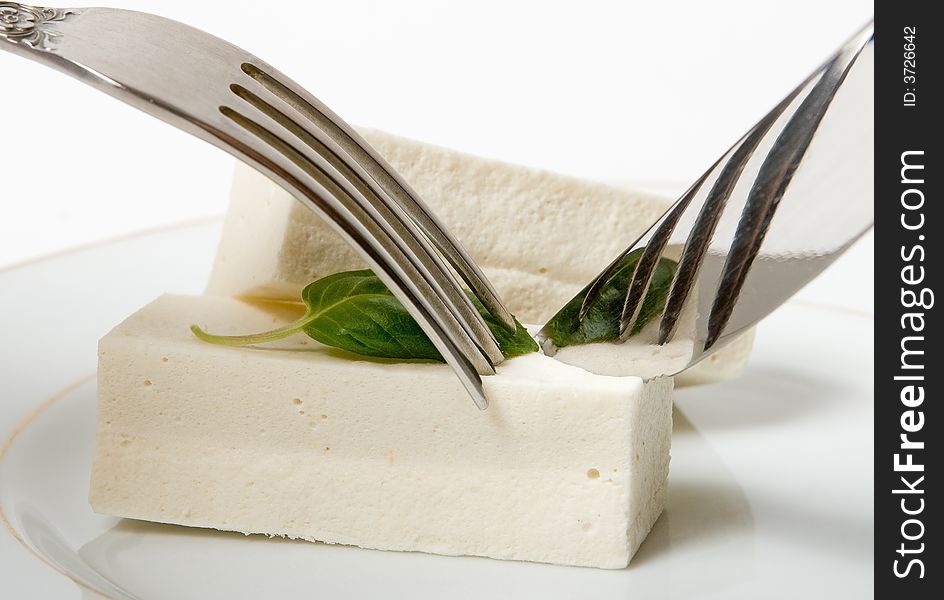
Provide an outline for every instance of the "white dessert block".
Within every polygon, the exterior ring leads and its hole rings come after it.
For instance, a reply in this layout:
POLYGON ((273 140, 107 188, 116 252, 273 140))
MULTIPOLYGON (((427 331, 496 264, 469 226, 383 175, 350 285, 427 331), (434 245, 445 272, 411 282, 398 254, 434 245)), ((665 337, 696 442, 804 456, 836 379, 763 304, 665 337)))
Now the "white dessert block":
MULTIPOLYGON (((365 137, 403 176, 465 247, 490 278, 510 308, 523 322, 543 323, 667 209, 669 199, 538 170, 485 159, 372 130, 362 130, 365 137)), ((236 170, 231 203, 207 293, 226 296, 242 295, 297 299, 299 290, 315 279, 343 270, 365 268, 365 262, 328 225, 281 188, 242 163, 236 170)))
POLYGON ((90 498, 96 512, 136 519, 376 548, 611 568, 625 567, 664 507, 670 448, 672 379, 598 376, 536 353, 508 360, 484 384, 491 403, 488 411, 478 412, 449 367, 440 363, 373 360, 322 346, 302 334, 254 349, 225 347, 198 341, 187 328, 193 322, 220 334, 259 332, 290 320, 292 307, 252 304, 220 297, 163 296, 121 323, 100 342, 98 422, 90 498))

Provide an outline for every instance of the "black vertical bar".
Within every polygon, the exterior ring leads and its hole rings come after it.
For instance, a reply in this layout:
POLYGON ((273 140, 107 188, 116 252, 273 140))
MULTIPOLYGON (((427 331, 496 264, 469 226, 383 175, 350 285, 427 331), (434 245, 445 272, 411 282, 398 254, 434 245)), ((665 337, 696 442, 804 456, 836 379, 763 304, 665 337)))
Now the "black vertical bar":
POLYGON ((944 235, 940 206, 944 199, 941 195, 942 164, 939 139, 944 132, 939 114, 944 108, 937 79, 944 73, 939 51, 944 35, 944 22, 931 15, 938 7, 937 3, 881 0, 876 4, 875 143, 876 241, 875 296, 875 581, 877 598, 929 599, 944 579, 944 565, 940 564, 939 497, 930 488, 941 489, 941 479, 936 473, 942 442, 940 421, 944 416, 937 405, 944 400, 944 363, 940 349, 941 319, 934 300, 944 273, 939 236, 944 235))

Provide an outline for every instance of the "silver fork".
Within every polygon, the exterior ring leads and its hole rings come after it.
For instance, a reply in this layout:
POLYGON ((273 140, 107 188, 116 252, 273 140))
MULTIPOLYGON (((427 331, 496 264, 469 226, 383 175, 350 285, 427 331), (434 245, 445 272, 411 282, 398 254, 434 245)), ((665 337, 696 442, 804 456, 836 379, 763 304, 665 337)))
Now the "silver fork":
MULTIPOLYGON (((873 40, 873 22, 869 23, 786 97, 707 170, 654 225, 595 278, 585 292, 578 316, 582 320, 629 253, 642 251, 625 294, 617 342, 626 342, 638 328, 634 328, 657 266, 670 246, 682 249, 653 343, 663 345, 675 337, 685 303, 695 302, 697 318, 688 334, 694 341, 692 358, 668 375, 688 367, 717 350, 779 306, 826 267, 873 225, 871 156, 863 157, 855 131, 872 128, 871 115, 851 114, 845 106, 831 110, 851 71, 860 61, 863 51, 873 40), (815 134, 821 139, 817 152, 809 153, 815 134), (774 223, 777 210, 791 213, 774 223), (804 179, 801 189, 790 188, 793 181, 804 179), (793 195, 782 206, 781 202, 789 189, 793 195)), ((850 101, 871 97, 871 64, 858 64, 857 70, 869 78, 869 85, 845 94, 850 101)), ((546 325, 541 335, 551 333, 546 325)))
POLYGON ((330 223, 358 251, 414 317, 457 374, 480 410, 488 406, 480 376, 495 373, 494 365, 504 360, 496 340, 434 245, 487 308, 504 326, 514 331, 514 319, 480 269, 412 189, 378 153, 344 121, 303 88, 266 63, 227 42, 189 26, 151 14, 103 8, 45 8, 0 1, 0 47, 59 70, 160 119, 209 142, 258 169, 330 223))

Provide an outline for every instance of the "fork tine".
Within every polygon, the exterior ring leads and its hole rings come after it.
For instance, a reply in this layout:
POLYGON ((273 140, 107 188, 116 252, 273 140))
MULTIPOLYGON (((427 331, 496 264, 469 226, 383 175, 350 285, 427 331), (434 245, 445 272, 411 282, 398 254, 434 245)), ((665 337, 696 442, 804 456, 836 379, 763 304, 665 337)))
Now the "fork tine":
POLYGON ((219 111, 242 130, 253 136, 248 145, 233 139, 233 146, 246 153, 250 161, 288 183, 295 194, 324 213, 333 224, 360 249, 376 269, 377 273, 417 319, 446 360, 453 368, 479 408, 484 409, 488 404, 482 385, 480 374, 494 374, 494 369, 473 340, 467 337, 463 329, 429 287, 427 282, 387 232, 368 214, 364 206, 353 201, 344 187, 296 148, 255 121, 224 105, 219 111), (290 162, 301 173, 298 177, 266 156, 273 151, 290 162), (265 145, 260 149, 252 142, 260 142, 265 145))
MULTIPOLYGON (((427 280, 460 324, 493 364, 502 362, 504 357, 494 336, 454 276, 412 221, 394 204, 382 201, 381 196, 384 192, 373 189, 361 173, 356 172, 357 166, 344 158, 300 124, 243 86, 234 83, 231 87, 234 94, 245 101, 293 135, 314 152, 309 158, 316 162, 325 161, 373 207, 380 212, 381 218, 378 224, 388 230, 392 239, 398 240, 404 253, 424 268, 427 274, 427 280)), ((358 201, 358 195, 353 195, 354 201, 358 201)))
MULTIPOLYGON (((582 301, 578 314, 578 319, 582 321, 585 317, 589 309, 599 296, 602 291, 603 286, 609 281, 616 272, 624 258, 634 250, 646 236, 646 232, 642 236, 629 246, 614 259, 605 269, 592 280, 582 301)), ((701 179, 686 192, 685 197, 697 190, 697 186, 701 185, 701 179)), ((669 208, 666 214, 673 209, 669 208)), ((665 218, 664 214, 660 219, 665 218)))
POLYGON ((367 142, 336 114, 303 89, 291 83, 283 83, 262 69, 250 63, 243 63, 240 68, 272 93, 278 96, 332 138, 344 152, 348 153, 364 170, 416 223, 429 237, 488 310, 507 329, 512 332, 516 330, 514 318, 502 302, 497 292, 482 271, 461 245, 422 201, 419 196, 367 142))
POLYGON ((717 161, 711 168, 696 181, 663 219, 644 247, 643 253, 638 262, 627 290, 620 321, 620 340, 625 341, 632 331, 632 326, 638 315, 649 287, 654 272, 663 252, 671 237, 681 217, 701 188, 709 175, 718 163, 717 161))
MULTIPOLYGON (((582 301, 578 314, 578 319, 583 320, 593 303, 598 297, 607 281, 613 276, 626 256, 640 246, 640 242, 648 237, 646 232, 612 261, 591 283, 582 301)), ((660 227, 649 240, 659 237, 662 226, 669 222, 665 240, 667 242, 678 220, 685 209, 696 195, 714 166, 700 177, 673 206, 669 208, 657 223, 660 227)), ((621 336, 626 327, 627 306, 629 302, 629 291, 625 302, 620 326, 621 336)), ((630 286, 632 288, 639 271, 639 265, 646 257, 644 251, 644 255, 637 264, 630 286)), ((646 288, 651 277, 652 268, 646 278, 646 288)), ((638 312, 635 308, 630 307, 629 311, 638 312)), ((659 253, 664 248, 665 242, 659 249, 659 253)), ((646 249, 650 243, 647 241, 646 249)))
MULTIPOLYGON (((743 137, 722 159, 727 159, 719 175, 709 192, 683 249, 663 312, 657 343, 663 346, 674 333, 683 307, 695 282, 702 263, 727 202, 745 167, 759 144, 774 123, 812 79, 812 75, 797 87, 743 137)), ((717 167, 717 162, 708 172, 713 172, 717 167)))
POLYGON ((742 212, 729 253, 725 262, 708 322, 708 329, 704 349, 709 350, 719 338, 732 314, 742 287, 752 264, 758 253, 780 202, 833 99, 854 61, 864 46, 856 39, 841 50, 839 54, 820 70, 822 74, 782 131, 761 166, 742 212))

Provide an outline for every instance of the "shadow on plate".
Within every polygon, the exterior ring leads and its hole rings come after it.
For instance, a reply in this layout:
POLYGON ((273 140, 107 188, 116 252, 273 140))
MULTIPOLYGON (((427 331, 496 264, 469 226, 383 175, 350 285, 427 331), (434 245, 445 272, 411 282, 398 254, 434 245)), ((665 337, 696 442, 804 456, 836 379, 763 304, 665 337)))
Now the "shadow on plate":
MULTIPOLYGON (((794 370, 767 365, 754 365, 738 379, 711 385, 676 390, 676 400, 686 411, 697 415, 697 421, 702 431, 719 431, 729 429, 744 429, 779 425, 785 421, 805 418, 829 406, 838 391, 834 382, 805 371, 799 374, 794 370)), ((681 433, 677 428, 676 435, 681 433)))

